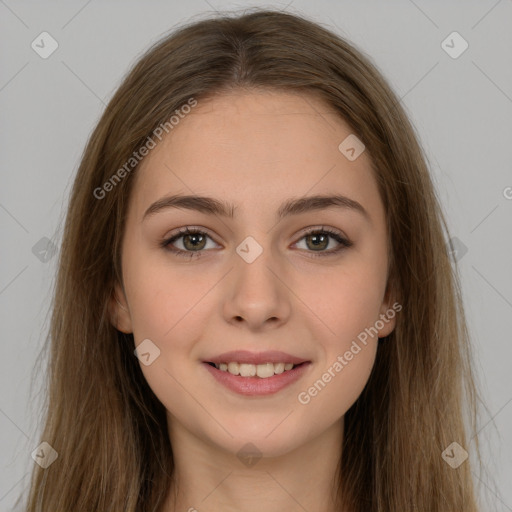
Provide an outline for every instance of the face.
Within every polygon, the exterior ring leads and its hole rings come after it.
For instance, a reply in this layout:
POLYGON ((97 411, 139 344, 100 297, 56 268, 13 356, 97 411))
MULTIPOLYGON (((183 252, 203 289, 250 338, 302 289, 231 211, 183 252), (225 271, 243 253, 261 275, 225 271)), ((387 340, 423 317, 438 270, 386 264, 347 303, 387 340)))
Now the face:
POLYGON ((124 287, 117 286, 113 322, 120 331, 134 334, 136 347, 144 341, 140 365, 147 382, 168 412, 170 433, 188 433, 213 448, 235 453, 249 441, 267 456, 285 454, 333 429, 361 393, 373 367, 379 337, 387 336, 395 326, 393 303, 387 295, 387 236, 384 210, 366 151, 350 161, 337 146, 352 133, 348 125, 315 97, 268 91, 234 93, 199 102, 147 156, 137 171, 131 196, 122 247, 122 268, 124 287), (197 196, 215 200, 180 200, 180 196, 197 196))

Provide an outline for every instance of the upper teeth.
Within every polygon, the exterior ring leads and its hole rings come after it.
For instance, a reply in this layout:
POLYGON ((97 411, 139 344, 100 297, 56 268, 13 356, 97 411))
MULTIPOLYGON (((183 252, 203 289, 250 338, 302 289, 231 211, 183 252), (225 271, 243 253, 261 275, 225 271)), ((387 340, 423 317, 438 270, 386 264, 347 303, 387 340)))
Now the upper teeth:
POLYGON ((279 374, 292 369, 294 365, 291 363, 273 363, 257 364, 259 365, 232 362, 227 363, 221 363, 219 364, 215 363, 215 367, 222 371, 226 371, 234 375, 239 375, 243 377, 252 377, 257 376, 261 378, 267 378, 272 376, 275 374, 279 374))

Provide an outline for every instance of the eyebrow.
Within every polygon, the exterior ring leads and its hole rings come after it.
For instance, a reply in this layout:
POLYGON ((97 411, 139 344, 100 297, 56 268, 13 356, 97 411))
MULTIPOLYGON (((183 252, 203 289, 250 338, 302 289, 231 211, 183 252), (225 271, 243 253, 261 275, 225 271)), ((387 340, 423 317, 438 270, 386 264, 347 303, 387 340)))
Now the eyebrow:
MULTIPOLYGON (((237 208, 235 205, 213 198, 205 196, 189 195, 169 195, 161 198, 149 206, 145 212, 142 219, 143 221, 157 213, 170 208, 185 209, 197 211, 202 213, 216 215, 228 218, 234 218, 237 208)), ((359 213, 370 222, 370 217, 368 213, 360 203, 343 195, 315 195, 289 199, 282 204, 277 213, 277 218, 280 220, 287 216, 305 213, 316 210, 320 210, 332 208, 339 208, 347 210, 351 210, 359 213)))

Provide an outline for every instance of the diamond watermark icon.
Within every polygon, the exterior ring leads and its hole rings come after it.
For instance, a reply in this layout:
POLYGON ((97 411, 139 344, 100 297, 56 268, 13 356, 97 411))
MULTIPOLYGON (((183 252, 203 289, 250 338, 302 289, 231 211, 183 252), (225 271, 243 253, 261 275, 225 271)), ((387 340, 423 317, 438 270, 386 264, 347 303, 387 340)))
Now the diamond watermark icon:
POLYGON ((45 263, 49 261, 53 257, 57 251, 57 247, 51 240, 46 237, 42 237, 32 248, 32 252, 41 262, 45 263))
POLYGON ((32 49, 43 59, 49 58, 57 49, 59 44, 48 32, 44 31, 34 39, 31 44, 32 49))
POLYGON ((248 236, 240 243, 236 249, 236 252, 248 263, 252 263, 262 254, 263 250, 262 246, 252 237, 248 236))
POLYGON ((135 348, 134 353, 139 360, 146 366, 151 365, 160 355, 160 350, 156 344, 149 339, 145 339, 135 348))
POLYGON ((252 443, 247 443, 237 452, 237 456, 242 463, 248 467, 252 467, 260 460, 262 456, 262 452, 252 443))
POLYGON ((442 453, 442 457, 445 462, 455 469, 459 467, 468 457, 468 452, 460 445, 456 442, 452 442, 442 453))
POLYGON ((468 42, 457 32, 453 30, 441 43, 441 48, 453 59, 457 59, 466 51, 469 46, 468 42))
POLYGON ((351 134, 341 142, 338 147, 339 151, 350 161, 356 160, 365 150, 365 146, 361 140, 354 134, 351 134))
POLYGON ((456 262, 460 260, 468 251, 467 247, 460 239, 456 237, 452 237, 448 244, 448 250, 450 254, 456 262))
POLYGON ((42 442, 31 454, 31 456, 35 462, 41 466, 44 469, 48 468, 57 458, 58 454, 48 442, 42 442))

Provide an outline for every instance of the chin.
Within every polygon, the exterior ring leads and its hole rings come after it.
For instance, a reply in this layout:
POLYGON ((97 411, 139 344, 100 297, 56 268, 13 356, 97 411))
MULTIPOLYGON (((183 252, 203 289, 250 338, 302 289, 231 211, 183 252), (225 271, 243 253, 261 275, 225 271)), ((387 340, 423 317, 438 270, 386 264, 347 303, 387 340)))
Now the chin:
POLYGON ((221 448, 239 457, 241 452, 250 451, 255 447, 255 451, 260 452, 265 457, 278 457, 286 454, 294 450, 307 441, 305 434, 297 429, 297 425, 291 418, 293 414, 287 419, 283 420, 286 415, 262 421, 256 421, 252 418, 246 421, 228 422, 224 424, 226 428, 233 437, 224 434, 220 439, 217 434, 215 441, 221 448))
POLYGON ((267 458, 274 458, 284 456, 298 448, 305 440, 298 439, 296 435, 289 436, 287 435, 271 435, 267 437, 264 435, 257 437, 249 435, 240 435, 231 440, 228 446, 221 446, 235 456, 248 466, 247 460, 256 460, 262 457, 267 458))

